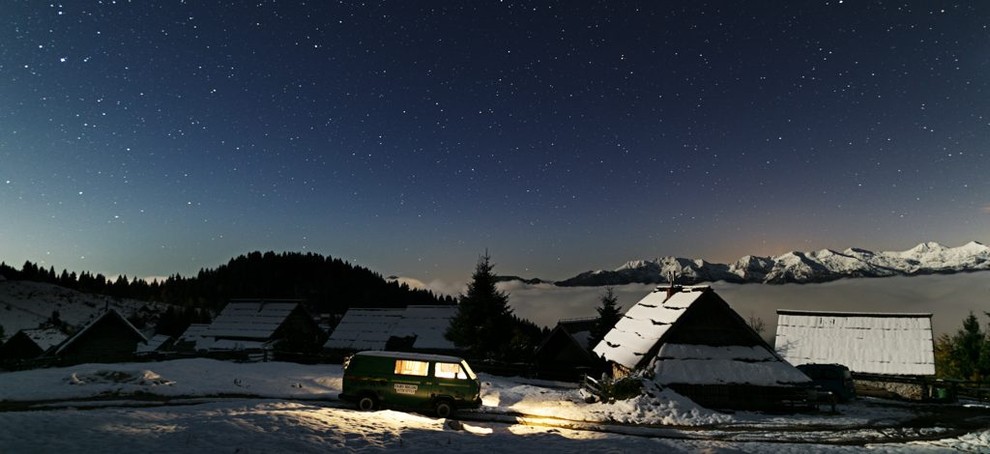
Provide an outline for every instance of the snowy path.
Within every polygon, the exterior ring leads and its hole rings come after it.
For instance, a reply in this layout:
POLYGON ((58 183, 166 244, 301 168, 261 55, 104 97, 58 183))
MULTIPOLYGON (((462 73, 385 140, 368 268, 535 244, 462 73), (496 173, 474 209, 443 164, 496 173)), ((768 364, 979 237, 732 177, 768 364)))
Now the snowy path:
POLYGON ((853 446, 810 443, 745 442, 732 440, 680 440, 498 423, 460 423, 414 414, 386 410, 368 413, 313 404, 264 400, 241 400, 190 405, 131 409, 112 408, 85 410, 65 409, 42 411, 0 413, 0 444, 5 452, 57 453, 124 452, 310 453, 336 451, 364 452, 398 449, 408 452, 518 452, 536 450, 543 452, 796 452, 861 452, 868 449, 883 452, 956 452, 961 449, 976 452, 987 447, 980 438, 955 439, 941 447, 938 443, 853 446))
MULTIPOLYGON (((106 452, 118 449, 152 452, 322 452, 329 450, 366 451, 399 448, 415 452, 435 452, 448 446, 459 450, 505 452, 536 449, 549 452, 713 451, 774 452, 852 452, 867 449, 888 452, 990 452, 990 431, 985 428, 966 434, 939 414, 923 407, 863 400, 842 407, 837 415, 771 415, 743 412, 727 414, 704 409, 673 393, 606 404, 586 404, 574 387, 523 379, 483 375, 483 408, 461 414, 462 421, 449 421, 422 415, 392 411, 360 413, 335 402, 341 386, 341 366, 280 363, 241 364, 201 359, 190 359, 152 363, 88 364, 64 368, 0 373, 0 413, 0 452, 106 452)), ((947 405, 960 420, 980 425, 990 414, 988 408, 968 408, 947 405)))
MULTIPOLYGON (((836 426, 807 425, 784 428, 755 425, 727 426, 722 428, 682 426, 675 427, 640 424, 626 424, 569 420, 564 418, 509 412, 490 408, 485 411, 461 411, 449 420, 450 424, 465 423, 506 424, 573 431, 663 439, 775 443, 837 443, 845 445, 866 445, 872 443, 903 443, 917 441, 930 441, 963 436, 980 428, 990 426, 990 416, 975 410, 964 416, 955 415, 954 423, 943 418, 929 417, 942 420, 942 425, 935 427, 890 426, 890 422, 868 421, 858 425, 836 426)), ((66 401, 24 402, 0 402, 0 411, 80 411, 138 409, 150 411, 157 407, 162 411, 171 411, 165 407, 181 407, 197 405, 237 405, 247 403, 253 404, 265 402, 280 405, 298 405, 329 410, 352 410, 352 405, 333 399, 298 400, 266 399, 257 396, 193 397, 174 397, 166 398, 147 396, 140 400, 109 396, 66 401)))

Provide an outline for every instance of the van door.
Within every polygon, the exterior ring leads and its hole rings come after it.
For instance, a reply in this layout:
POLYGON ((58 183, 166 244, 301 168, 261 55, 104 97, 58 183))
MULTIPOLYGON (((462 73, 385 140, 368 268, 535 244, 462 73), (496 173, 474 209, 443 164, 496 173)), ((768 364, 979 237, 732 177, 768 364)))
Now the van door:
POLYGON ((435 381, 431 375, 431 365, 429 361, 402 359, 396 359, 394 371, 391 381, 392 394, 389 399, 390 404, 398 406, 421 408, 429 406, 435 387, 435 381))
POLYGON ((474 381, 460 364, 455 362, 435 362, 434 377, 436 381, 436 394, 440 396, 448 396, 454 399, 457 404, 461 404, 466 400, 471 400, 476 393, 474 381))

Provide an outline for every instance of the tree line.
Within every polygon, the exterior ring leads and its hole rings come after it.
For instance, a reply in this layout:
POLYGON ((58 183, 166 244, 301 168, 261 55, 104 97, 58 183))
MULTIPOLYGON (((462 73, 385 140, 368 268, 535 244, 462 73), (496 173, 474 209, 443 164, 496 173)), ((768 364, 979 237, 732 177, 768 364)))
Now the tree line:
POLYGON ((341 314, 351 307, 404 307, 410 305, 448 305, 457 303, 453 297, 435 294, 427 290, 410 288, 408 285, 385 279, 379 274, 337 258, 311 253, 280 253, 255 251, 232 259, 225 264, 211 269, 201 269, 196 276, 186 277, 176 274, 161 281, 156 280, 149 282, 143 279, 121 275, 114 279, 85 271, 78 273, 65 270, 58 274, 53 267, 45 268, 28 261, 19 270, 0 262, 0 275, 12 280, 26 280, 50 283, 82 292, 170 304, 178 306, 217 310, 223 307, 229 300, 241 298, 296 299, 306 302, 309 308, 318 313, 341 314))
MULTIPOLYGON (((497 288, 498 278, 488 253, 480 257, 466 292, 458 297, 442 296, 385 279, 368 269, 352 265, 342 260, 311 253, 252 252, 235 258, 217 268, 200 270, 196 276, 186 277, 175 274, 162 281, 148 281, 125 276, 109 279, 100 274, 68 272, 64 269, 60 274, 27 261, 19 271, 0 262, 0 274, 9 279, 45 282, 84 292, 162 303, 173 305, 159 319, 156 332, 176 336, 190 323, 204 323, 230 300, 240 298, 297 299, 306 301, 310 308, 321 313, 342 314, 350 307, 405 307, 411 305, 458 305, 458 311, 445 336, 465 350, 468 357, 504 363, 524 363, 532 360, 536 350, 549 331, 513 313, 508 303, 509 295, 497 288)), ((602 338, 621 315, 613 291, 606 289, 593 335, 596 341, 602 338)))

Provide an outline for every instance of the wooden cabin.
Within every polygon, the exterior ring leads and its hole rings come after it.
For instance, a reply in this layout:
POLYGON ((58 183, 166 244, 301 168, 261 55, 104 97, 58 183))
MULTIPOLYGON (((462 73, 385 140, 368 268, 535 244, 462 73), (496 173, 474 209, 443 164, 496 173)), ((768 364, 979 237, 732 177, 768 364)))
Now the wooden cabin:
POLYGON ((116 362, 125 362, 133 359, 138 345, 148 341, 143 334, 137 329, 122 315, 114 309, 108 309, 54 349, 53 354, 61 364, 75 364, 87 362, 103 363, 116 362))
POLYGON ((601 361, 591 350, 588 343, 591 339, 591 332, 595 325, 597 319, 587 319, 565 320, 560 321, 541 343, 535 352, 535 366, 537 375, 541 378, 547 379, 571 381, 579 380, 586 374, 597 376, 601 373, 601 361))
POLYGON ((809 400, 811 379, 781 358, 723 299, 707 286, 691 287, 670 286, 658 288, 629 309, 593 351, 607 360, 615 377, 638 374, 691 399, 704 407, 761 410, 777 409, 809 400))

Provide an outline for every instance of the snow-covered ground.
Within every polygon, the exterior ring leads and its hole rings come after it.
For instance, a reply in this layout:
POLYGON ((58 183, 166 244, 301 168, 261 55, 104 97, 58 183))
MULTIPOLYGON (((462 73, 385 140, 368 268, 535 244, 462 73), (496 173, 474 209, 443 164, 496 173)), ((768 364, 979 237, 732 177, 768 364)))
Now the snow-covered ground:
POLYGON ((39 282, 0 280, 0 324, 8 338, 23 329, 34 329, 51 317, 54 311, 58 311, 62 321, 76 327, 87 324, 101 314, 103 308, 113 308, 125 316, 130 316, 142 310, 157 314, 164 312, 168 306, 164 304, 85 293, 51 284, 39 282))
POLYGON ((535 449, 546 452, 632 452, 636 451, 709 452, 855 452, 866 450, 885 452, 990 452, 990 429, 962 435, 939 437, 948 430, 940 426, 903 428, 900 424, 917 416, 910 406, 863 400, 839 407, 839 414, 771 415, 742 412, 727 414, 699 408, 689 400, 668 391, 652 390, 654 395, 610 404, 586 404, 579 389, 564 384, 482 375, 484 404, 478 412, 464 412, 461 422, 391 410, 363 413, 344 406, 335 398, 342 388, 340 365, 303 365, 288 363, 231 363, 200 358, 151 363, 91 364, 62 368, 0 373, 0 417, 0 452, 241 452, 302 452, 403 450, 409 452, 516 452, 535 449), (520 418, 517 414, 543 415, 554 419, 520 418), (903 442, 900 437, 927 440, 903 442))

